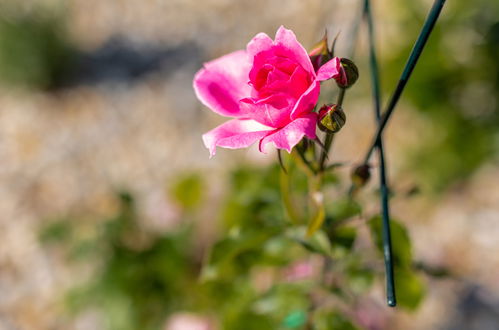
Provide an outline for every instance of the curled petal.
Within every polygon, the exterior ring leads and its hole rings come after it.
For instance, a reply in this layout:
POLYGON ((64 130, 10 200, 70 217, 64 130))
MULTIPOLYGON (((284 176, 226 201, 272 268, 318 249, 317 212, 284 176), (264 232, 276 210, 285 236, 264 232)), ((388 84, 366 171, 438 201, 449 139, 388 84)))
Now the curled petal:
POLYGON ((300 97, 297 101, 291 113, 291 120, 295 120, 296 118, 301 117, 305 114, 310 112, 314 108, 317 103, 320 92, 320 82, 316 80, 312 83, 309 87, 300 97))
POLYGON ((278 30, 276 34, 274 44, 278 51, 280 47, 286 52, 288 56, 292 56, 304 69, 315 76, 315 71, 312 64, 309 56, 307 52, 303 46, 299 43, 294 32, 285 28, 282 25, 278 30))
POLYGON ((241 100, 240 105, 241 110, 247 118, 253 119, 264 125, 274 128, 279 128, 287 125, 290 121, 290 113, 293 105, 290 101, 286 94, 274 94, 262 99, 258 99, 246 98, 241 100))
POLYGON ((215 112, 221 115, 231 117, 240 117, 239 100, 251 94, 251 88, 248 84, 248 77, 251 66, 251 63, 245 51, 241 50, 229 54, 207 63, 205 63, 204 68, 197 72, 194 79, 193 86, 196 94, 201 102, 215 112))
POLYGON ((311 139, 315 139, 316 133, 317 113, 309 113, 300 118, 298 118, 284 127, 276 130, 267 135, 260 141, 259 148, 261 152, 265 152, 265 145, 272 142, 276 148, 284 149, 290 152, 293 147, 305 136, 311 139))
POLYGON ((233 149, 249 147, 254 143, 264 137, 272 131, 272 129, 253 120, 246 120, 234 119, 226 122, 212 130, 204 134, 202 138, 205 145, 210 150, 210 157, 215 155, 217 146, 233 149))
POLYGON ((340 62, 340 58, 336 57, 335 57, 320 67, 317 73, 317 80, 320 81, 329 80, 327 79, 335 78, 335 79, 340 77, 342 70, 341 64, 340 62))

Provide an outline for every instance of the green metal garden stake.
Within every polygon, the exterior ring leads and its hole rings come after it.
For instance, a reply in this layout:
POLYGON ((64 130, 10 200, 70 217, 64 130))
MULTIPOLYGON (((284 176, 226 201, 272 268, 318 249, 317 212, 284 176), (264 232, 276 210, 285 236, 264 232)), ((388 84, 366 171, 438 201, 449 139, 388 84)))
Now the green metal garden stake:
POLYGON ((423 27, 413 48, 395 90, 385 111, 382 117, 370 147, 364 159, 364 163, 368 163, 370 157, 379 140, 388 121, 406 85, 430 35, 443 7, 445 0, 435 0, 435 1, 424 23, 423 27))
MULTIPOLYGON (((388 195, 389 191, 388 187, 382 137, 380 137, 377 144, 377 148, 379 157, 380 183, 381 202, 382 214, 382 229, 383 245, 386 279, 386 294, 388 307, 396 307, 396 299, 393 264, 391 235, 390 228, 389 202, 388 195)), ((373 92, 373 96, 375 115, 378 125, 381 121, 380 88, 379 74, 375 48, 374 29, 372 15, 369 0, 365 0, 364 7, 364 13, 368 28, 370 67, 373 92)))
POLYGON ((374 43, 373 26, 369 0, 365 0, 364 7, 364 13, 367 19, 369 32, 371 73, 373 84, 373 91, 375 102, 376 117, 378 122, 378 127, 364 160, 364 164, 368 163, 372 153, 375 148, 379 150, 381 195, 383 228, 383 249, 384 253, 387 282, 387 302, 389 306, 396 306, 396 301, 393 268, 391 245, 391 239, 389 221, 389 207, 387 181, 384 155, 382 139, 382 133, 411 75, 440 14, 446 0, 435 0, 433 5, 425 21, 422 29, 411 52, 394 92, 383 115, 380 114, 379 85, 378 71, 376 58, 374 50, 374 43))

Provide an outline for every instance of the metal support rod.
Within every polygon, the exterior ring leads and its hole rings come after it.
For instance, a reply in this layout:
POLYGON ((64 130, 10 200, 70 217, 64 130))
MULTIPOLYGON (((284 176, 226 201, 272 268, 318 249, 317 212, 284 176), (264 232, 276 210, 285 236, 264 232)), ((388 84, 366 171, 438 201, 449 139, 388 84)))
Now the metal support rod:
MULTIPOLYGON (((379 159, 380 183, 381 204, 382 212, 382 224, 383 252, 385 265, 386 283, 386 294, 388 306, 392 307, 396 306, 396 299, 393 264, 391 234, 390 227, 389 194, 382 137, 380 137, 376 145, 379 159)), ((379 125, 381 121, 380 88, 379 72, 375 49, 374 26, 369 0, 365 0, 364 5, 364 13, 368 28, 369 53, 371 78, 373 93, 374 110, 377 123, 379 125)))
POLYGON ((367 153, 364 159, 364 164, 368 163, 369 159, 379 140, 388 121, 391 116, 396 105, 407 83, 420 56, 442 10, 445 0, 435 0, 433 5, 425 21, 421 31, 413 48, 393 94, 387 107, 382 117, 367 153))

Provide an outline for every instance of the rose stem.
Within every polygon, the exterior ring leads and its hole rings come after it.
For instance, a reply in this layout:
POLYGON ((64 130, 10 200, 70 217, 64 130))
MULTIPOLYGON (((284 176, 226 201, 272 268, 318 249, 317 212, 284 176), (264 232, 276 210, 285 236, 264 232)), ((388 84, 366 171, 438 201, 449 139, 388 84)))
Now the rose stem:
MULTIPOLYGON (((392 307, 396 306, 396 299, 394 279, 394 274, 392 258, 392 248, 390 226, 388 188, 382 137, 379 138, 377 146, 379 160, 381 203, 382 210, 383 238, 383 247, 386 278, 386 294, 388 306, 392 307)), ((381 122, 380 96, 380 86, 378 66, 375 49, 374 30, 372 15, 369 0, 365 0, 364 7, 364 13, 368 28, 369 50, 370 68, 375 116, 378 124, 381 122)))
POLYGON ((281 198, 286 212, 289 218, 293 224, 299 224, 301 217, 298 211, 295 207, 291 193, 290 188, 290 178, 292 177, 283 171, 279 171, 281 198))
MULTIPOLYGON (((347 48, 348 49, 347 54, 349 54, 349 58, 353 58, 355 47, 357 43, 359 26, 362 20, 363 14, 363 8, 361 3, 359 3, 359 14, 351 31, 351 37, 348 39, 350 42, 347 48)), ((326 168, 325 164, 327 160, 327 156, 331 147, 334 138, 334 134, 330 133, 326 134, 325 143, 326 148, 323 148, 319 162, 319 172, 323 172, 326 168)), ((344 98, 345 92, 345 88, 341 88, 338 97, 337 104, 341 106, 344 98)), ((338 36, 339 32, 335 39, 333 43, 333 50, 338 36)))
MULTIPOLYGON (((319 163, 319 170, 320 172, 324 171, 326 159, 333 141, 334 133, 327 133, 326 136, 323 150, 322 151, 319 163)), ((344 88, 340 88, 336 104, 339 106, 341 106, 343 102, 346 89, 344 88)))

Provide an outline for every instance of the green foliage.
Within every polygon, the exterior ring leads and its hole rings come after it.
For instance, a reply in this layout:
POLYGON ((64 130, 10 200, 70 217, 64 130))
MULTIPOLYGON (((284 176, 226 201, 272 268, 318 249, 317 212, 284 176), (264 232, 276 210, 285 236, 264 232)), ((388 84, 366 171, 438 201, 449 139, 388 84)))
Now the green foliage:
POLYGON ((281 197, 279 187, 279 166, 276 165, 268 168, 240 168, 235 170, 231 176, 231 184, 225 205, 222 212, 222 221, 227 229, 239 228, 243 229, 248 228, 252 228, 260 230, 264 228, 282 228, 286 222, 283 216, 283 209, 281 203, 281 197))
POLYGON ((32 12, 20 16, 15 9, 8 11, 4 9, 0 15, 0 80, 8 85, 17 85, 40 88, 51 88, 60 83, 70 68, 74 52, 63 32, 63 26, 59 17, 54 14, 44 14, 32 12))
POLYGON ((302 316, 307 312, 310 305, 310 300, 307 294, 307 287, 299 284, 287 284, 283 283, 274 286, 259 299, 254 306, 255 310, 264 315, 268 315, 277 321, 280 320, 283 325, 287 328, 294 328, 302 326, 304 321, 307 319, 302 316))
POLYGON ((275 232, 257 231, 249 231, 235 234, 216 242, 212 249, 209 260, 209 265, 204 269, 203 278, 210 279, 223 277, 232 278, 242 273, 246 273, 254 266, 258 264, 273 263, 279 264, 283 262, 281 256, 268 256, 264 247, 267 242, 274 236, 275 232))
POLYGON ((345 286, 354 293, 359 295, 364 293, 368 291, 372 286, 375 278, 375 274, 373 270, 363 263, 363 262, 360 258, 356 256, 352 256, 346 260, 346 267, 344 268, 345 276, 345 286))
POLYGON ((357 236, 357 230, 353 227, 341 226, 343 227, 333 227, 330 231, 330 235, 332 243, 336 246, 344 248, 346 250, 351 250, 357 236))
MULTIPOLYGON (((390 219, 390 224, 392 243, 392 250, 394 266, 405 267, 411 266, 412 262, 412 251, 410 239, 406 228, 401 223, 394 219, 390 219)), ((376 216, 371 218, 368 223, 375 242, 376 246, 380 252, 383 252, 382 221, 381 216, 376 216)))
POLYGON ((307 320, 307 314, 303 311, 299 310, 291 313, 287 315, 283 322, 283 326, 286 328, 299 328, 303 326, 307 320))
POLYGON ((336 200, 329 201, 326 205, 327 214, 331 217, 332 221, 336 222, 340 222, 351 218, 360 214, 362 210, 361 206, 354 200, 348 197, 344 197, 336 200))
POLYGON ((222 221, 225 226, 226 234, 217 242, 213 246, 203 272, 203 279, 210 280, 225 278, 229 279, 239 276, 248 276, 252 267, 266 265, 273 266, 286 264, 292 259, 285 253, 299 247, 293 245, 292 239, 284 230, 287 221, 283 218, 278 178, 280 169, 277 165, 268 168, 256 169, 244 168, 236 169, 232 175, 232 186, 222 211, 222 221))
POLYGON ((354 330, 358 329, 352 322, 352 321, 347 318, 345 314, 337 310, 328 310, 324 309, 317 312, 314 316, 314 330, 332 330, 330 329, 339 330, 354 330))
POLYGON ((204 184, 202 179, 199 174, 194 173, 182 176, 173 184, 171 190, 171 194, 174 198, 176 202, 186 210, 191 210, 199 206, 200 203, 202 202, 204 190, 204 184))
POLYGON ((331 244, 325 232, 321 230, 317 230, 313 235, 309 237, 306 235, 307 231, 306 227, 300 226, 302 227, 297 227, 291 228, 286 231, 286 236, 298 243, 304 248, 309 251, 314 253, 318 253, 327 256, 332 256, 332 249, 331 244))
MULTIPOLYGON (((361 206, 350 198, 334 200, 328 208, 326 223, 309 238, 306 224, 291 224, 283 215, 279 182, 279 165, 261 168, 238 168, 233 171, 231 185, 222 204, 221 215, 222 232, 207 254, 202 256, 195 254, 191 226, 183 225, 168 233, 150 233, 143 230, 133 196, 124 192, 117 196, 120 208, 112 218, 96 221, 65 219, 48 224, 40 233, 41 241, 53 247, 60 246, 72 262, 93 262, 95 271, 87 282, 70 291, 66 300, 71 311, 76 314, 91 306, 97 307, 102 314, 108 329, 161 329, 168 316, 180 310, 214 316, 222 329, 267 329, 357 329, 345 306, 363 297, 375 283, 376 273, 372 261, 356 248, 359 227, 347 224, 348 220, 361 216, 361 206), (262 285, 259 278, 267 273, 271 283, 262 285), (315 297, 324 297, 324 304, 316 305, 315 297), (311 260, 322 260, 323 264, 310 264, 311 260), (335 301, 342 300, 340 312, 335 301), (290 271, 300 275, 289 276, 290 271)), ((424 284, 412 268, 412 256, 407 231, 399 222, 394 221, 392 231, 396 264, 396 285, 400 305, 410 309, 416 308, 423 299, 425 290, 424 284)), ((204 204, 204 181, 199 175, 190 174, 181 177, 170 187, 171 197, 193 217, 204 204)), ((296 175, 298 182, 293 184, 295 197, 307 198, 307 189, 295 168, 288 166, 292 175, 296 175)), ((377 246, 381 244, 381 220, 377 217, 368 222, 377 246)))
MULTIPOLYGON (((390 223, 392 242, 392 253, 394 265, 395 281, 395 285, 397 296, 397 301, 399 305, 410 310, 416 309, 424 298, 426 291, 425 285, 420 277, 415 271, 413 264, 411 242, 406 228, 398 220, 391 219, 390 223)), ((376 246, 381 255, 383 254, 382 235, 382 220, 379 215, 370 219, 368 223, 376 246)))
POLYGON ((50 224, 42 230, 41 239, 46 242, 57 242, 64 244, 70 260, 101 260, 99 269, 88 283, 71 291, 67 298, 68 305, 75 313, 91 305, 98 306, 104 316, 109 329, 159 329, 166 316, 170 312, 185 305, 196 285, 193 260, 188 260, 190 231, 186 228, 160 236, 146 234, 139 228, 133 197, 125 192, 118 196, 121 206, 115 217, 102 222, 95 234, 89 237, 81 234, 86 230, 81 223, 65 219, 50 224))
POLYGON ((425 296, 426 292, 426 286, 421 278, 412 268, 406 267, 395 267, 394 271, 395 275, 395 286, 397 294, 397 301, 400 306, 405 308, 409 310, 413 310, 417 309, 423 300, 425 296))
POLYGON ((47 244, 64 242, 71 236, 73 228, 69 222, 71 220, 64 220, 60 221, 51 222, 47 225, 40 231, 39 238, 41 242, 47 244))

